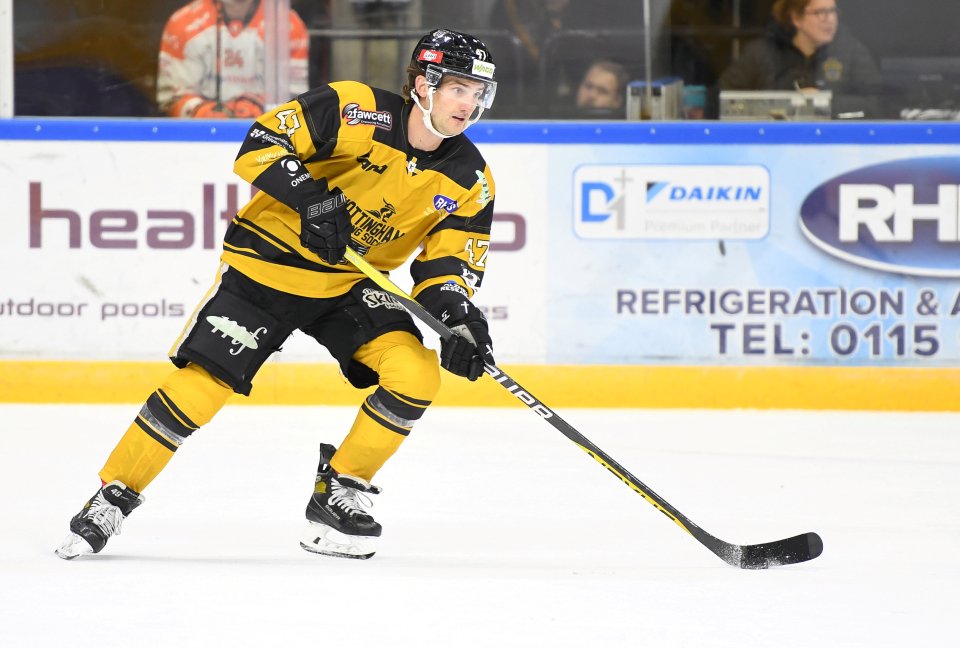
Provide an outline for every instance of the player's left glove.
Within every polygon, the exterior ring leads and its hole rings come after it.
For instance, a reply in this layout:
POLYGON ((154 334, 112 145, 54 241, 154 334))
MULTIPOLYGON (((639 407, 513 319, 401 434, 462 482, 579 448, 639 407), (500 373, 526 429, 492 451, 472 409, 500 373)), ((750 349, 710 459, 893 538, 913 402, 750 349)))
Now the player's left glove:
POLYGON ((473 381, 483 375, 485 364, 495 365, 492 350, 492 342, 485 316, 469 299, 465 289, 452 281, 442 284, 428 287, 419 294, 417 299, 431 314, 451 328, 454 334, 441 342, 440 364, 444 369, 473 381))

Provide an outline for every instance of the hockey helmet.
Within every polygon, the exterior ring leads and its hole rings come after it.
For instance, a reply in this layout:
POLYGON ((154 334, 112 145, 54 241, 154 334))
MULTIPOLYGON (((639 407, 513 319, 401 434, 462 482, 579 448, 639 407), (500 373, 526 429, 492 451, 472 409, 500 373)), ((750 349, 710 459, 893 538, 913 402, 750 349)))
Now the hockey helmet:
POLYGON ((412 58, 412 63, 423 72, 429 86, 438 88, 444 76, 449 74, 481 82, 484 86, 477 103, 479 108, 490 108, 496 93, 495 67, 491 53, 482 41, 470 35, 446 29, 437 29, 422 37, 415 47, 412 58))

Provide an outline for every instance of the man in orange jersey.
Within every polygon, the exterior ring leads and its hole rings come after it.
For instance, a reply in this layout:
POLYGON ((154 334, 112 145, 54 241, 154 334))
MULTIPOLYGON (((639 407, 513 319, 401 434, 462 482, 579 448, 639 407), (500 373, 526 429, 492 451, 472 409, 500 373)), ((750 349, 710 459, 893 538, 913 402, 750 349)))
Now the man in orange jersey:
MULTIPOLYGON (((264 7, 261 0, 194 0, 171 15, 165 27, 160 48, 157 88, 157 101, 162 112, 174 117, 220 118, 229 117, 254 118, 263 112, 265 94, 264 43, 264 7)), ((305 92, 307 88, 308 35, 305 25, 295 11, 289 10, 289 94, 284 100, 305 92)))
POLYGON ((483 280, 496 193, 492 174, 480 152, 464 133, 492 104, 496 90, 494 58, 484 44, 470 35, 439 29, 424 36, 414 49, 401 95, 349 80, 322 85, 258 117, 243 141, 234 166, 235 172, 260 190, 240 211, 227 231, 218 276, 169 354, 177 368, 148 399, 99 472, 102 486, 70 522, 70 533, 56 553, 65 560, 100 551, 144 498, 140 495, 192 433, 212 419, 233 393, 249 395, 256 372, 294 331, 301 331, 328 349, 349 382, 357 388, 377 387, 365 398, 340 448, 322 442, 315 487, 306 507, 307 526, 300 546, 315 553, 352 558, 369 558, 382 528, 366 510, 370 495, 380 491, 370 480, 400 446, 435 397, 440 385, 440 368, 474 381, 494 362, 487 321, 471 299, 483 280), (417 326, 398 300, 343 259, 348 245, 364 255, 369 264, 384 272, 399 268, 412 256, 413 297, 457 334, 441 341, 440 355, 425 346, 417 326))

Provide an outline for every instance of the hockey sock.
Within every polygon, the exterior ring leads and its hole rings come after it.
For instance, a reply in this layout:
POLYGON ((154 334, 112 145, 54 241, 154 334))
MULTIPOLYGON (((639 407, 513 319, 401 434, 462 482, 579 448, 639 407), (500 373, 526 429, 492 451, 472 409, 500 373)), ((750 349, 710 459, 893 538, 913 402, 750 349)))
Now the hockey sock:
POLYGON ((370 482, 374 475, 395 452, 409 433, 409 429, 395 424, 375 413, 369 406, 369 397, 361 408, 350 431, 331 460, 331 464, 336 472, 359 477, 370 482))
POLYGON ((191 364, 172 373, 156 391, 149 397, 136 418, 113 450, 99 474, 103 482, 118 480, 139 493, 162 471, 179 447, 193 431, 210 421, 225 403, 233 391, 199 366, 191 364))
POLYGON ((407 436, 414 423, 422 416, 439 389, 439 368, 435 352, 424 347, 412 334, 405 332, 389 332, 362 346, 354 355, 354 359, 374 369, 380 376, 380 387, 364 401, 351 429, 331 461, 334 470, 370 481, 376 473, 395 452, 407 436))

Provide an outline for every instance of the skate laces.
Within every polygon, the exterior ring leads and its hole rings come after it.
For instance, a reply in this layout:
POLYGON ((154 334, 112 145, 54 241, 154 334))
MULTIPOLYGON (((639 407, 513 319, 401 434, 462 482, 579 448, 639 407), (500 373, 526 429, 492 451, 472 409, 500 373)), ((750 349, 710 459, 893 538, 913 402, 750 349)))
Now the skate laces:
POLYGON ((97 526, 108 536, 120 535, 123 521, 125 518, 120 508, 106 501, 101 492, 97 496, 91 503, 87 513, 84 517, 97 526))
POLYGON ((351 515, 366 514, 366 509, 372 507, 373 503, 369 496, 358 489, 341 484, 337 479, 331 481, 332 491, 329 501, 330 505, 335 505, 342 509, 351 515))

